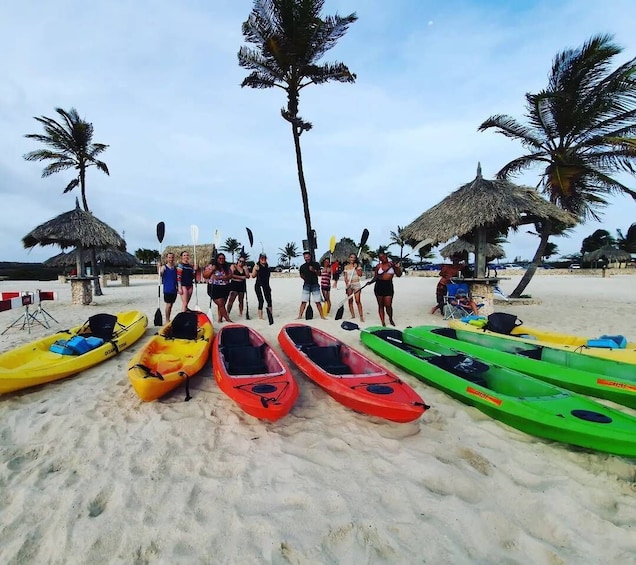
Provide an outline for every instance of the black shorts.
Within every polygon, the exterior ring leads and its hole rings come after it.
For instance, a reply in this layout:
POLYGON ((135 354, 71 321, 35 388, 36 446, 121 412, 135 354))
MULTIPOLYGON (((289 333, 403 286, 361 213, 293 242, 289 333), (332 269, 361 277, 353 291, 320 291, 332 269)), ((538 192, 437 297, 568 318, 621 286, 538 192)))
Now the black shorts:
POLYGON ((230 289, 230 284, 220 285, 212 285, 208 284, 208 289, 207 287, 208 294, 213 300, 222 299, 227 299, 229 295, 230 289))
POLYGON ((375 285, 374 292, 376 296, 394 296, 394 289, 392 280, 387 280, 377 279, 375 285))
POLYGON ((168 293, 164 293, 164 302, 168 304, 172 304, 176 302, 177 293, 175 292, 172 292, 168 293))

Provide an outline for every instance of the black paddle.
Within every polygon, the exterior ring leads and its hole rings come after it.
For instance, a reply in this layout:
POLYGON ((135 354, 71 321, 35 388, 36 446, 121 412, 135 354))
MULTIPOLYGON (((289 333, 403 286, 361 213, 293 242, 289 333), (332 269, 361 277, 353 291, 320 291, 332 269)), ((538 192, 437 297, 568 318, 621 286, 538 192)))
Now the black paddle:
MULTIPOLYGON (((247 291, 247 279, 245 279, 245 287, 246 289, 244 294, 246 307, 245 319, 248 320, 250 319, 249 312, 248 289, 247 291)), ((247 262, 245 256, 244 245, 242 248, 241 255, 245 258, 244 261, 244 267, 243 265, 244 273, 247 266, 247 262)), ((248 238, 250 234, 251 233, 249 229, 250 228, 245 228, 248 229, 248 238)), ((249 269, 248 271, 248 276, 249 274, 249 269)))
POLYGON ((308 320, 312 320, 313 318, 313 309, 311 305, 311 289, 309 292, 308 304, 305 313, 305 319, 308 320))
MULTIPOLYGON (((161 276, 159 272, 158 291, 158 306, 154 316, 154 326, 163 326, 163 319, 161 309, 161 276)), ((160 246, 160 261, 161 263, 162 247, 162 242, 164 238, 165 234, 165 223, 162 221, 157 224, 156 229, 156 233, 160 246)))
POLYGON ((338 308, 335 316, 335 320, 339 320, 343 318, 345 305, 348 300, 353 300, 354 296, 365 288, 371 284, 375 282, 375 278, 372 278, 371 280, 364 284, 361 288, 357 290, 353 293, 345 298, 340 304, 338 308))
MULTIPOLYGON (((347 301, 353 298, 354 294, 361 291, 364 288, 373 282, 374 278, 358 290, 343 300, 336 311, 335 320, 341 320, 344 314, 344 307, 347 301)), ((362 249, 366 243, 368 239, 369 235, 369 231, 365 228, 362 233, 359 249, 357 256, 358 258, 362 249)))

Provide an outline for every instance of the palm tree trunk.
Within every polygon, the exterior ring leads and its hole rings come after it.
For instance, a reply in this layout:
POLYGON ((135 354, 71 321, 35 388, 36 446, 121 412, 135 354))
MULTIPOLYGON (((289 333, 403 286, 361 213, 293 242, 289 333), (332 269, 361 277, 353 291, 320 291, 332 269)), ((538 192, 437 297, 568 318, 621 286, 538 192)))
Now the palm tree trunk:
POLYGON ((311 260, 315 260, 314 253, 313 235, 312 231, 307 189, 304 175, 300 142, 300 136, 301 130, 292 122, 292 130, 294 141, 296 156, 298 175, 301 192, 306 228, 307 239, 311 260))
POLYGON ((545 251, 551 232, 552 223, 549 221, 545 221, 541 232, 540 233, 540 242, 532 261, 528 268, 525 272, 521 280, 510 296, 512 298, 519 298, 532 279, 541 260, 544 255, 545 251))

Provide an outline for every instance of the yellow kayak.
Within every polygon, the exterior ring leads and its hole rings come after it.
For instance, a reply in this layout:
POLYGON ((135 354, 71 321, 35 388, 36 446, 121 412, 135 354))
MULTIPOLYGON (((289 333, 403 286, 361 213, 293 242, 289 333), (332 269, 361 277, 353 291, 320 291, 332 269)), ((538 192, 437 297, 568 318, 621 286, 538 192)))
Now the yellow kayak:
POLYGON ((494 333, 474 325, 457 320, 450 320, 449 326, 455 329, 483 332, 489 334, 553 348, 567 350, 595 357, 628 363, 636 364, 636 342, 629 342, 622 336, 611 336, 587 337, 572 335, 532 328, 523 324, 515 326, 509 334, 494 333))
POLYGON ((115 315, 102 313, 91 316, 88 321, 80 326, 62 331, 18 347, 0 355, 0 394, 35 386, 73 375, 98 364, 116 355, 138 340, 144 333, 148 323, 146 315, 139 311, 126 311, 115 315))
POLYGON ((183 312, 178 314, 144 345, 131 361, 128 370, 128 376, 134 390, 143 402, 156 400, 176 388, 182 383, 186 382, 186 400, 189 400, 188 379, 201 370, 208 360, 213 336, 213 325, 204 312, 183 312))

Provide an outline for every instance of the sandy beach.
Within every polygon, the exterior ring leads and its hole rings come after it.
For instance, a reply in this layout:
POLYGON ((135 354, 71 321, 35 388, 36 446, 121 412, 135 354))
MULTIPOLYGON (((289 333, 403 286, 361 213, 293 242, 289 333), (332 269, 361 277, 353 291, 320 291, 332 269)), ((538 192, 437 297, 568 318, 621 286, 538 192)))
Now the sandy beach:
MULTIPOLYGON (((132 278, 129 288, 112 282, 91 306, 72 306, 68 283, 0 281, 0 290, 55 290, 59 299, 42 305, 60 323, 28 332, 14 327, 0 337, 1 352, 56 330, 76 325, 96 313, 140 309, 149 316, 147 335, 119 356, 75 377, 0 397, 0 563, 220 563, 224 564, 405 563, 636 563, 636 462, 535 438, 504 425, 395 369, 432 406, 418 421, 400 425, 347 410, 294 369, 301 396, 289 415, 275 423, 264 423, 245 414, 217 388, 209 364, 192 381, 189 403, 182 388, 154 403, 141 403, 129 384, 126 371, 130 358, 156 330, 151 324, 157 301, 157 280, 132 278)), ((542 304, 497 307, 498 311, 512 312, 529 325, 589 336, 621 333, 636 341, 634 275, 592 276, 584 274, 535 277, 526 291, 542 304)), ((444 322, 440 316, 430 316, 437 279, 407 276, 395 280, 395 320, 398 327, 444 322)), ((280 327, 297 316, 301 284, 299 278, 272 278, 275 325, 257 319, 253 282, 248 295, 252 325, 280 352, 276 339, 280 327)), ((309 321, 364 351, 357 332, 346 332, 334 319, 309 321)), ((366 325, 379 323, 371 287, 363 292, 366 325)), ((0 331, 21 314, 18 310, 0 313, 0 331)), ((520 277, 516 275, 500 284, 510 293, 520 277)), ((198 290, 200 308, 209 308, 204 286, 198 290)), ((336 305, 345 295, 342 282, 331 298, 336 305)))

